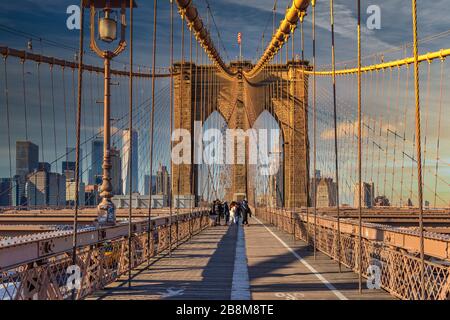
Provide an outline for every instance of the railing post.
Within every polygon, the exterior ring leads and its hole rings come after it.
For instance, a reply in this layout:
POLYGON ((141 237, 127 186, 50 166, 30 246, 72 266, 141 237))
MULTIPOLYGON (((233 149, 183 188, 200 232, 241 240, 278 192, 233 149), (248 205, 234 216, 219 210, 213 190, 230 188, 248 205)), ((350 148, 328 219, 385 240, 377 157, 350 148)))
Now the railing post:
POLYGON ((179 243, 179 217, 177 214, 176 223, 176 227, 175 225, 176 233, 176 247, 178 247, 179 243))
POLYGON ((291 212, 291 218, 293 233, 293 240, 296 241, 296 225, 295 216, 294 218, 295 213, 293 212, 291 212))
POLYGON ((172 221, 173 217, 171 214, 169 218, 170 219, 168 236, 169 238, 169 257, 173 256, 172 255, 172 221))
POLYGON ((192 216, 190 212, 188 221, 189 231, 189 240, 192 239, 192 226, 191 224, 192 220, 192 216))

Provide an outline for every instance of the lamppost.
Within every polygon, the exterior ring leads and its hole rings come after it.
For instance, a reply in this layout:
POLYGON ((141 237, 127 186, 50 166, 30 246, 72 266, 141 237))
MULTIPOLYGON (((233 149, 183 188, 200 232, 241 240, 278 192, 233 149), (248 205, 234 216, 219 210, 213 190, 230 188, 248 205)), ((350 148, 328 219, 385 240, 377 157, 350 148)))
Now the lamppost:
MULTIPOLYGON (((113 196, 111 181, 111 129, 110 106, 110 82, 111 78, 110 71, 110 61, 124 51, 126 47, 125 33, 126 29, 126 9, 130 7, 130 0, 85 0, 82 5, 86 8, 90 8, 90 48, 100 57, 104 59, 104 127, 103 131, 104 135, 104 155, 102 168, 103 170, 101 193, 102 200, 98 207, 98 223, 104 225, 114 225, 116 221, 115 211, 115 207, 111 199, 113 196), (96 36, 96 17, 98 17, 98 39, 108 44, 117 40, 118 18, 117 9, 120 9, 120 39, 118 44, 113 51, 100 49, 97 43, 96 36)), ((133 8, 136 7, 136 1, 133 1, 133 8)))

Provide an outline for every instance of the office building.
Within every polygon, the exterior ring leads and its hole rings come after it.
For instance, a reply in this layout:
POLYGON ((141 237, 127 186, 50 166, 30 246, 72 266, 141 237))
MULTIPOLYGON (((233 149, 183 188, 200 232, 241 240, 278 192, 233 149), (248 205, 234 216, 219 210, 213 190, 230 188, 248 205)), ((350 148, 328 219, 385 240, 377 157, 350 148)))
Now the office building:
POLYGON ((120 150, 118 149, 112 148, 110 153, 111 165, 111 179, 112 189, 113 195, 121 195, 122 193, 122 163, 121 159, 120 150))
POLYGON ((39 162, 38 167, 38 171, 42 171, 51 172, 51 164, 47 162, 39 162))
POLYGON ((98 205, 100 202, 100 194, 99 189, 100 189, 98 185, 88 185, 86 186, 85 187, 85 205, 88 206, 94 207, 98 205))
MULTIPOLYGON (((144 184, 143 188, 144 192, 144 195, 150 195, 150 175, 145 175, 144 178, 144 184)), ((157 176, 153 175, 151 177, 151 194, 156 194, 156 184, 157 176)))
POLYGON ((319 183, 317 185, 317 207, 331 207, 336 206, 336 202, 337 188, 336 183, 332 181, 334 180, 331 178, 321 178, 319 183))
MULTIPOLYGON (((150 177, 147 173, 144 177, 144 187, 143 185, 144 192, 144 196, 149 196, 150 194, 150 177)), ((153 180, 152 182, 152 188, 153 186, 153 180)), ((152 189, 152 195, 153 193, 153 187, 152 189)))
POLYGON ((321 172, 320 170, 316 170, 314 175, 315 176, 310 179, 310 193, 311 205, 314 205, 315 197, 316 192, 317 194, 317 190, 318 186, 322 179, 321 172))
POLYGON ((68 161, 63 161, 62 164, 62 173, 65 173, 67 171, 71 171, 75 172, 76 168, 76 162, 68 161))
POLYGON ((65 175, 66 179, 66 180, 70 181, 75 180, 76 163, 75 162, 71 162, 63 161, 62 164, 62 173, 65 175))
POLYGON ((65 176, 58 173, 50 172, 48 174, 48 199, 47 206, 65 206, 66 202, 66 181, 65 176))
POLYGON ((139 187, 138 174, 138 132, 134 130, 132 132, 129 130, 124 130, 122 134, 122 145, 123 155, 122 168, 123 194, 125 195, 130 194, 130 178, 132 178, 132 188, 131 193, 139 193, 138 185, 139 187), (130 154, 130 142, 132 143, 131 168, 131 173, 129 169, 130 154))
MULTIPOLYGON (((70 206, 71 206, 75 205, 76 187, 76 183, 77 182, 73 181, 66 180, 65 184, 66 186, 66 204, 70 206)), ((80 206, 84 206, 86 201, 85 200, 85 186, 83 182, 80 182, 79 184, 78 193, 79 191, 78 198, 78 202, 80 206)))
POLYGON ((0 178, 0 207, 2 206, 4 207, 11 206, 12 202, 12 189, 11 178, 0 178))
POLYGON ((100 139, 96 139, 92 141, 91 163, 91 167, 89 171, 89 184, 92 185, 97 184, 97 185, 102 183, 102 175, 103 153, 103 140, 100 139))
POLYGON ((160 163, 160 165, 157 172, 156 179, 156 194, 161 195, 168 195, 170 192, 170 177, 166 166, 162 166, 160 163))
POLYGON ((37 169, 39 165, 39 147, 31 142, 29 141, 16 141, 16 175, 20 176, 25 177, 30 173, 37 169))
POLYGON ((26 190, 27 206, 64 206, 66 202, 66 193, 65 176, 58 173, 54 173, 43 170, 36 171, 27 175, 26 190))
POLYGON ((144 180, 143 191, 144 189, 143 195, 150 195, 150 176, 148 175, 144 175, 144 180))
POLYGON ((356 209, 359 205, 359 192, 361 192, 361 206, 363 207, 370 208, 374 206, 375 199, 374 196, 374 183, 369 183, 363 182, 363 186, 364 187, 360 188, 359 183, 355 184, 354 191, 354 206, 356 209))
POLYGON ((280 173, 276 174, 278 175, 272 175, 269 177, 268 184, 268 190, 267 194, 263 195, 263 196, 267 198, 264 200, 266 205, 270 207, 277 207, 282 206, 282 190, 280 190, 280 182, 281 180, 280 173))
POLYGON ((13 178, 12 188, 11 193, 12 206, 16 207, 27 206, 27 201, 25 189, 26 183, 26 177, 15 175, 13 178))
POLYGON ((26 185, 26 194, 27 202, 28 206, 34 207, 39 206, 45 206, 47 203, 47 199, 48 191, 47 193, 48 181, 48 177, 47 172, 43 171, 36 171, 28 175, 26 185))
MULTIPOLYGON (((74 148, 66 148, 66 157, 65 161, 62 162, 62 172, 66 177, 67 180, 75 180, 76 162, 76 149, 74 148)), ((83 151, 84 150, 80 149, 79 163, 79 167, 80 181, 83 181, 83 165, 82 167, 83 161, 83 151)))

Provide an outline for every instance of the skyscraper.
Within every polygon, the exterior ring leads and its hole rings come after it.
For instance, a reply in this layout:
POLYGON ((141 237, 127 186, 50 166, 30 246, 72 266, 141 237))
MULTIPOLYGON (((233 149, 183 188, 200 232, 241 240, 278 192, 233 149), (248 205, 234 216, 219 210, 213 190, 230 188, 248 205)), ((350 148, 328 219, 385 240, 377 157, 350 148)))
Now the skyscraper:
POLYGON ((54 173, 43 170, 36 171, 28 175, 26 185, 26 198, 27 196, 29 206, 63 206, 66 202, 66 184, 65 177, 58 173, 54 173))
POLYGON ((48 194, 47 205, 52 206, 66 206, 66 181, 65 176, 58 173, 48 172, 48 181, 47 192, 48 194))
POLYGON ((333 180, 332 178, 321 178, 319 183, 317 185, 317 207, 331 207, 336 206, 337 185, 336 184, 333 180))
POLYGON ((39 206, 45 206, 47 203, 48 194, 47 190, 48 182, 48 176, 47 172, 43 171, 36 171, 29 174, 26 184, 26 197, 28 201, 28 205, 32 207, 39 206))
MULTIPOLYGON (((76 183, 73 181, 66 180, 65 184, 66 190, 66 204, 71 206, 75 205, 76 191, 76 183)), ((84 183, 80 182, 78 190, 79 194, 78 201, 79 199, 79 204, 80 206, 84 206, 86 201, 85 200, 85 187, 84 183)))
MULTIPOLYGON (((67 180, 74 180, 75 178, 76 164, 76 149, 74 148, 66 148, 66 156, 65 161, 62 162, 62 173, 65 175, 67 180)), ((79 165, 80 181, 83 181, 83 168, 82 164, 84 159, 83 158, 83 151, 84 150, 80 149, 80 161, 79 165)))
POLYGON ((144 195, 150 195, 150 175, 144 175, 144 186, 143 184, 144 195))
MULTIPOLYGON (((363 182, 363 186, 361 189, 361 206, 369 208, 373 207, 374 203, 374 183, 369 183, 363 182)), ((359 205, 359 194, 360 190, 359 183, 356 183, 354 189, 354 206, 356 209, 359 205)))
POLYGON ((91 163, 91 167, 89 171, 89 184, 92 185, 97 184, 101 184, 102 171, 103 157, 103 140, 99 139, 94 139, 92 142, 91 163))
POLYGON ((155 175, 149 176, 151 175, 145 175, 144 178, 144 184, 143 188, 144 192, 144 195, 150 195, 150 177, 151 179, 151 193, 154 194, 156 193, 156 184, 157 176, 155 175))
POLYGON ((277 207, 279 203, 277 201, 278 197, 277 186, 277 175, 270 175, 268 179, 268 184, 267 199, 264 199, 264 202, 267 206, 272 207, 277 207))
POLYGON ((13 178, 12 188, 11 192, 12 202, 12 206, 17 207, 22 206, 26 206, 27 204, 26 194, 25 190, 26 184, 26 177, 15 175, 13 178))
POLYGON ((51 164, 47 162, 39 162, 38 169, 40 171, 45 171, 50 172, 51 170, 51 164))
POLYGON ((98 185, 88 185, 86 186, 85 187, 85 205, 90 206, 96 206, 99 204, 100 200, 100 198, 99 193, 100 193, 99 189, 100 189, 98 185))
POLYGON ((170 179, 168 171, 166 166, 163 166, 160 164, 157 174, 156 181, 156 194, 158 195, 162 195, 169 196, 170 192, 170 179))
POLYGON ((10 206, 12 203, 12 190, 11 179, 9 178, 0 178, 0 206, 10 206))
POLYGON ((124 130, 122 138, 123 138, 122 143, 123 156, 122 167, 123 189, 123 194, 125 195, 130 194, 129 185, 130 181, 130 177, 132 177, 132 188, 131 193, 136 193, 139 191, 138 186, 139 186, 138 181, 138 131, 133 130, 132 134, 129 130, 124 130), (130 148, 130 140, 132 143, 132 164, 131 173, 129 172, 130 148))
POLYGON ((39 147, 31 142, 29 141, 16 141, 16 175, 24 177, 38 168, 39 164, 39 147))
POLYGON ((313 176, 310 180, 310 193, 311 205, 315 206, 314 205, 315 201, 315 195, 316 195, 318 191, 317 190, 318 186, 322 179, 321 172, 320 170, 316 170, 315 173, 314 178, 313 176))
MULTIPOLYGON (((75 162, 63 161, 62 164, 62 173, 66 176, 66 180, 70 181, 75 179, 76 164, 75 162)), ((80 172, 81 174, 81 169, 80 172)))
POLYGON ((39 147, 31 142, 29 141, 16 141, 16 175, 14 179, 13 191, 12 200, 14 206, 22 206, 27 204, 26 191, 26 187, 27 175, 34 171, 38 169, 39 165, 39 147))
POLYGON ((121 195, 122 193, 122 163, 121 159, 120 150, 118 149, 112 148, 111 151, 110 155, 111 163, 111 179, 112 189, 113 195, 121 195))

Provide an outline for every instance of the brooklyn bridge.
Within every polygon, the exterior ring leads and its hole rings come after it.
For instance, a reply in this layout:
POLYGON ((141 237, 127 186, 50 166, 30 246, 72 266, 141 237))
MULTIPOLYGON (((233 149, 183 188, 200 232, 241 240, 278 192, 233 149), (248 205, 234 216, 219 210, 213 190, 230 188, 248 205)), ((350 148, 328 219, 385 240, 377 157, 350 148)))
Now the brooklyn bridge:
POLYGON ((74 9, 72 44, 55 37, 39 35, 31 28, 24 30, 0 21, 1 86, 0 193, 0 300, 120 300, 129 299, 238 300, 393 299, 416 300, 449 300, 450 294, 450 136, 445 124, 449 98, 448 64, 450 28, 442 24, 423 35, 431 10, 412 1, 403 1, 395 15, 400 27, 371 28, 366 20, 366 4, 359 1, 308 0, 258 1, 247 21, 241 21, 233 34, 235 58, 229 52, 227 23, 235 25, 240 5, 238 1, 178 0, 173 1, 83 0, 74 9), (225 204, 244 208, 250 215, 247 225, 229 220, 225 204), (231 20, 220 17, 222 9, 231 20))

